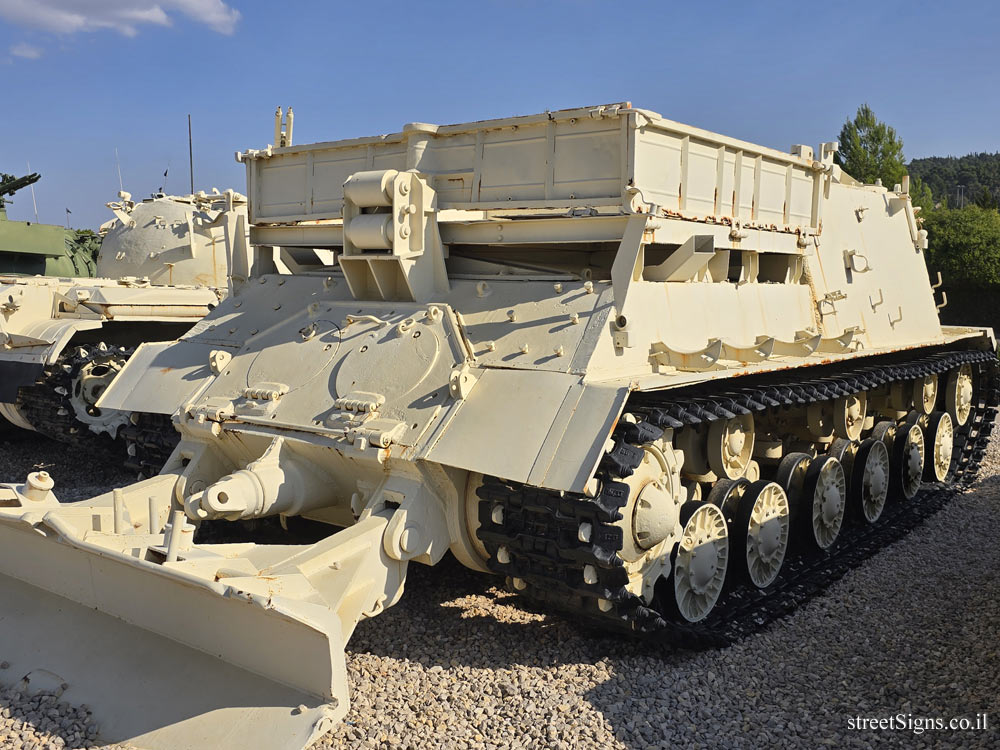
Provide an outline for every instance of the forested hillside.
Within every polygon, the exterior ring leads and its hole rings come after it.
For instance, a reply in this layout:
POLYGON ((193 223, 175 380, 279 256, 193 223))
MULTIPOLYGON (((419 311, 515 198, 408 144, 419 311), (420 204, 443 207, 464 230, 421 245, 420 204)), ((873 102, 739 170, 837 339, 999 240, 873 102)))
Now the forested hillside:
POLYGON ((993 209, 1000 198, 1000 153, 976 153, 960 157, 932 157, 912 160, 906 168, 909 174, 920 179, 930 190, 936 202, 952 207, 974 204, 993 209))

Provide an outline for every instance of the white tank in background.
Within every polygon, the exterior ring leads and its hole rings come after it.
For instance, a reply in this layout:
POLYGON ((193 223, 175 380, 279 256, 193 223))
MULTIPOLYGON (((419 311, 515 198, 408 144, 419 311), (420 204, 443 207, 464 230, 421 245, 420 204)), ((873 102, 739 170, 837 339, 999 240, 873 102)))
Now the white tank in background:
MULTIPOLYGON (((127 192, 120 193, 118 201, 107 204, 116 217, 102 226, 96 278, 0 276, 0 299, 4 300, 0 329, 0 412, 10 423, 65 441, 109 448, 122 429, 140 420, 140 416, 97 408, 96 403, 137 346, 143 342, 174 339, 185 332, 227 296, 228 268, 234 254, 247 252, 246 198, 237 192, 212 190, 184 196, 158 195, 136 203, 127 192)), ((176 440, 172 427, 161 423, 156 428, 169 449, 176 440)), ((161 439, 154 434, 145 441, 161 439)))

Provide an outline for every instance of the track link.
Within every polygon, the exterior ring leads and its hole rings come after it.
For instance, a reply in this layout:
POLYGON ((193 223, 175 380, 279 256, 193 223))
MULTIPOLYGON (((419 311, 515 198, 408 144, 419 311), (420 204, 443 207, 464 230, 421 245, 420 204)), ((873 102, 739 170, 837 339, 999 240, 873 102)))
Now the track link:
POLYGON ((882 364, 809 380, 798 380, 801 371, 711 395, 687 389, 645 397, 628 407, 640 420, 638 424, 620 423, 613 435, 614 447, 603 456, 596 475, 601 484, 598 497, 546 490, 488 476, 477 492, 480 499, 478 535, 489 553, 488 568, 507 577, 508 585, 520 595, 606 628, 637 634, 691 648, 706 648, 730 645, 792 611, 932 515, 975 478, 1000 402, 1000 381, 994 353, 961 350, 941 352, 907 362, 882 364), (890 503, 876 525, 845 527, 833 548, 825 553, 800 554, 787 560, 776 582, 765 590, 743 587, 724 593, 709 618, 695 624, 675 620, 668 614, 672 593, 662 577, 651 607, 625 587, 629 577, 621 556, 623 529, 615 524, 628 498, 629 487, 620 480, 629 476, 642 460, 641 445, 660 436, 665 428, 677 429, 782 407, 800 407, 893 383, 945 372, 966 363, 973 365, 975 408, 966 425, 956 432, 950 485, 928 485, 911 501, 890 503), (580 529, 585 523, 590 532, 586 539, 580 529), (584 580, 585 565, 591 582, 584 580))
POLYGON ((126 442, 126 457, 124 465, 128 468, 137 471, 141 477, 150 477, 158 474, 179 442, 180 436, 173 425, 171 415, 135 412, 130 415, 130 422, 120 431, 120 437, 126 442))

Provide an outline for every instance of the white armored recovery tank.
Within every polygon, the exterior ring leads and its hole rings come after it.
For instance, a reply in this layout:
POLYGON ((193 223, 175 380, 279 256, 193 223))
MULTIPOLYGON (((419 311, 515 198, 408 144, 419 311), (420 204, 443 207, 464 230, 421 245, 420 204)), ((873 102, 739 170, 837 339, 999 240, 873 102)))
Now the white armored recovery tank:
MULTIPOLYGON (((101 227, 102 243, 97 262, 97 277, 85 279, 10 275, 0 276, 0 298, 4 309, 0 324, 0 415, 11 423, 65 441, 99 445, 123 431, 136 433, 131 453, 161 443, 168 454, 176 442, 168 420, 154 418, 146 430, 147 412, 131 414, 97 408, 96 403, 137 345, 145 341, 174 340, 217 305, 227 292, 229 255, 246 251, 246 198, 238 193, 213 191, 184 196, 158 195, 136 203, 123 191, 119 201, 107 204, 116 217, 101 227)), ((136 468, 142 468, 142 456, 132 455, 136 468)))
POLYGON ((232 294, 177 342, 142 345, 98 404, 132 412, 153 399, 172 409, 182 440, 159 476, 81 503, 59 504, 50 478, 39 473, 0 489, 0 583, 13 615, 0 620, 0 653, 20 673, 55 673, 99 715, 107 737, 151 747, 305 747, 346 714, 349 699, 343 648, 356 623, 399 601, 410 561, 433 566, 448 551, 468 567, 504 576, 514 592, 617 631, 701 646, 727 642, 789 609, 931 512, 974 475, 997 408, 997 363, 991 330, 941 326, 924 259, 926 243, 905 185, 860 185, 833 163, 835 143, 780 152, 670 121, 652 112, 618 104, 450 126, 414 124, 393 135, 245 151, 253 257, 232 294), (278 276, 278 259, 320 251, 336 262, 278 276), (85 650, 58 635, 80 633, 85 650))

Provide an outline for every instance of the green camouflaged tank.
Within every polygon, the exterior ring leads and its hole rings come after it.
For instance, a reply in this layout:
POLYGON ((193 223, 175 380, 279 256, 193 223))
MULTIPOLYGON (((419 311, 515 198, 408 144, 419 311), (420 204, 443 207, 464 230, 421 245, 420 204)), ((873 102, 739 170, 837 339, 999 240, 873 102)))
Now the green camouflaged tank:
POLYGON ((37 172, 19 178, 6 174, 0 174, 0 273, 73 277, 92 277, 96 268, 95 257, 100 244, 98 238, 92 232, 68 230, 58 226, 13 220, 8 219, 5 206, 8 198, 18 191, 37 182, 41 178, 37 172))

